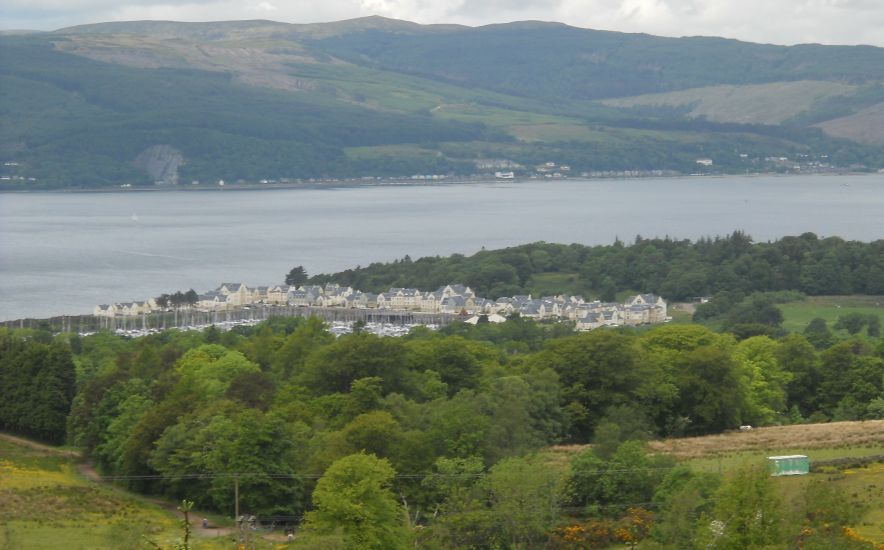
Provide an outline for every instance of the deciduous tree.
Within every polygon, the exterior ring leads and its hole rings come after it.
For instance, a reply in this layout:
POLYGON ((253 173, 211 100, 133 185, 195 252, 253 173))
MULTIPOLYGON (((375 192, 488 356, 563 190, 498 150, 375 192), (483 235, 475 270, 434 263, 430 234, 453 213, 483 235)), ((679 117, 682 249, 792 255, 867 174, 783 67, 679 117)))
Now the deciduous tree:
POLYGON ((387 460, 378 458, 373 455, 359 453, 342 458, 332 464, 318 482, 313 494, 314 510, 307 514, 305 529, 309 539, 311 532, 321 535, 340 534, 344 548, 375 550, 394 550, 407 548, 408 535, 403 512, 390 488, 395 472, 387 460))

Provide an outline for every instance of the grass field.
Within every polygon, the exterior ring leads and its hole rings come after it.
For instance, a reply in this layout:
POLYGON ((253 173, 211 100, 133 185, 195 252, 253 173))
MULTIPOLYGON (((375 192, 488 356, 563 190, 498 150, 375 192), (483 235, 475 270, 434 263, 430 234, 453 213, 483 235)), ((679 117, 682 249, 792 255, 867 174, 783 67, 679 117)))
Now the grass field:
POLYGON ((727 85, 697 88, 667 93, 644 95, 604 101, 606 105, 624 107, 649 106, 662 106, 691 108, 690 116, 701 117, 718 122, 778 124, 811 108, 815 102, 821 99, 852 93, 856 87, 835 82, 813 81, 795 81, 736 86, 727 85))
POLYGON ((532 125, 514 125, 508 128, 509 133, 518 139, 525 142, 546 141, 552 142, 559 141, 570 141, 601 142, 605 141, 605 134, 585 125, 570 123, 540 123, 532 125))
POLYGON ((433 157, 439 154, 438 151, 423 148, 418 145, 408 144, 403 144, 399 145, 387 145, 356 147, 350 147, 345 149, 345 153, 348 159, 353 160, 360 160, 375 159, 387 157, 392 157, 412 159, 417 159, 433 157))
MULTIPOLYGON (((859 422, 846 422, 770 427, 701 437, 669 439, 649 442, 647 447, 653 452, 671 454, 698 470, 725 474, 733 469, 752 464, 766 464, 766 456, 804 454, 813 462, 842 458, 860 458, 884 455, 884 420, 859 422)), ((866 513, 855 529, 862 538, 884 545, 884 463, 873 462, 863 467, 849 468, 824 467, 821 471, 802 476, 789 476, 776 478, 776 484, 784 501, 790 501, 812 479, 824 479, 843 489, 846 494, 866 505, 866 513)), ((565 468, 568 460, 588 446, 570 445, 552 447, 544 453, 550 464, 565 468)))
MULTIPOLYGON (((99 550, 147 548, 146 538, 168 547, 183 536, 180 521, 169 509, 115 487, 90 481, 78 474, 75 457, 52 450, 36 449, 0 438, 0 548, 7 550, 99 550)), ((232 535, 213 536, 212 532, 195 529, 192 547, 196 550, 216 550, 232 548, 235 541, 232 535)), ((261 540, 257 548, 285 548, 272 542, 261 540)))
POLYGON ((816 424, 804 424, 758 428, 747 431, 735 431, 717 435, 689 438, 668 439, 650 442, 649 446, 652 451, 670 454, 681 459, 707 459, 735 453, 756 452, 785 452, 791 450, 825 450, 833 451, 834 455, 825 458, 833 458, 839 456, 865 456, 869 454, 884 454, 884 420, 872 420, 868 421, 839 422, 816 424), (858 447, 878 448, 878 453, 868 453, 861 455, 852 454, 851 449, 858 447))
MULTIPOLYGON (((767 456, 798 454, 807 455, 812 462, 843 458, 857 458, 884 455, 884 421, 847 422, 772 427, 694 438, 672 439, 652 442, 648 445, 654 451, 671 453, 684 460, 696 469, 722 473, 746 464, 764 463, 767 456)), ((824 478, 843 489, 846 494, 866 504, 868 508, 861 522, 855 529, 861 537, 880 544, 884 543, 884 464, 876 462, 864 467, 840 470, 833 468, 829 471, 802 476, 779 477, 775 480, 784 500, 789 500, 807 483, 813 479, 824 478)))
POLYGON ((879 103, 851 115, 824 122, 818 125, 829 135, 849 139, 863 143, 884 145, 884 103, 879 103))
MULTIPOLYGON (((811 320, 818 317, 826 320, 831 330, 839 316, 850 313, 873 314, 878 316, 884 325, 884 296, 816 296, 806 298, 799 302, 794 302, 778 305, 784 316, 783 328, 791 332, 803 332, 811 320)), ((846 331, 833 331, 838 334, 847 335, 846 331)))

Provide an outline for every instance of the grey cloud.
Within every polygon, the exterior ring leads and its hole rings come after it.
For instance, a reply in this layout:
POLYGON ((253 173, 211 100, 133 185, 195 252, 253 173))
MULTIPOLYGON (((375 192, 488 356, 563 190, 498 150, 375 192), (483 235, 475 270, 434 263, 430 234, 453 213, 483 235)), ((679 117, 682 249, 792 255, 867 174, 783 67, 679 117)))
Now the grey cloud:
POLYGON ((688 16, 695 16, 699 15, 704 11, 705 3, 701 0, 664 0, 664 2, 673 12, 688 16))
POLYGON ((0 0, 0 27, 5 28, 29 28, 48 30, 77 24, 126 19, 164 19, 198 21, 268 17, 281 21, 299 23, 336 20, 376 14, 425 23, 454 23, 481 25, 523 19, 558 21, 581 27, 672 36, 696 35, 721 36, 751 41, 790 44, 805 42, 884 45, 884 0, 322 0, 267 0, 277 8, 271 11, 256 9, 262 0, 0 0))
POLYGON ((463 0, 460 4, 447 12, 453 16, 465 16, 471 18, 479 18, 486 19, 485 23, 509 21, 508 16, 516 16, 527 13, 534 14, 533 17, 549 20, 553 19, 556 12, 562 4, 561 0, 463 0))

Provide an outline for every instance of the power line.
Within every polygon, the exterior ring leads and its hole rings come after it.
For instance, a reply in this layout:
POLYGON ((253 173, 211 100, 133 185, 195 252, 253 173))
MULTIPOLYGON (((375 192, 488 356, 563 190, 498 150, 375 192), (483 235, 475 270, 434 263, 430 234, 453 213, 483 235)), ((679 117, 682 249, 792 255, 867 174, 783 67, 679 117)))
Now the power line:
MULTIPOLYGON (((154 474, 126 475, 117 475, 97 476, 101 481, 154 480, 183 480, 194 479, 198 480, 223 478, 252 477, 279 479, 321 479, 325 474, 274 473, 268 472, 215 472, 211 473, 154 474)), ((571 477, 603 476, 617 474, 643 472, 670 471, 675 467, 658 467, 656 468, 637 468, 609 469, 572 472, 571 477)), ((467 473, 455 474, 433 473, 397 474, 391 477, 397 479, 424 479, 429 478, 458 479, 481 478, 487 476, 490 472, 467 473)), ((32 476, 29 472, 5 472, 3 476, 32 476)))

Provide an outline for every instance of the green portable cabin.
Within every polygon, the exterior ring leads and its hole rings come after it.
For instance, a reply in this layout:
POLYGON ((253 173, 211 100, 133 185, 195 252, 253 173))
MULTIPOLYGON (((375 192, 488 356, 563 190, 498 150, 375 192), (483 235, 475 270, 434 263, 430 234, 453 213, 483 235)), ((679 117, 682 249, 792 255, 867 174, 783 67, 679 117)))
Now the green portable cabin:
POLYGON ((768 457, 770 471, 772 476, 801 475, 809 473, 809 458, 805 455, 789 455, 787 456, 776 456, 768 457))

